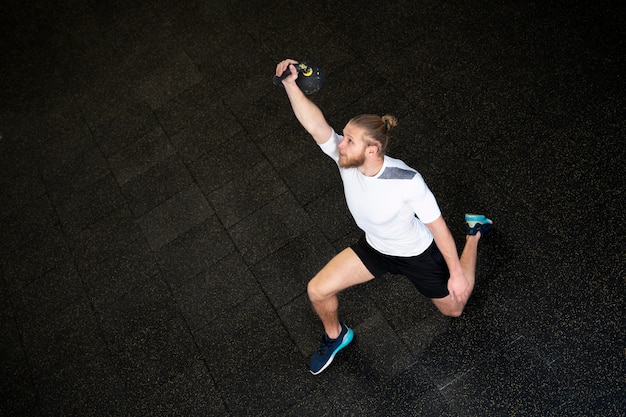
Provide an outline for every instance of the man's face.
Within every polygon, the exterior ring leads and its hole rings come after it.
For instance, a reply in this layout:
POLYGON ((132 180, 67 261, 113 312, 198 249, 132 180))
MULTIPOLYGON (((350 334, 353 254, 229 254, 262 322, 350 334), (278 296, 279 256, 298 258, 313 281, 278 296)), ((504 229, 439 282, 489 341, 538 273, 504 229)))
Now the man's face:
POLYGON ((363 132, 361 128, 347 124, 343 131, 343 139, 338 146, 340 155, 339 158, 339 166, 345 168, 360 167, 365 161, 366 150, 367 146, 363 139, 363 132))

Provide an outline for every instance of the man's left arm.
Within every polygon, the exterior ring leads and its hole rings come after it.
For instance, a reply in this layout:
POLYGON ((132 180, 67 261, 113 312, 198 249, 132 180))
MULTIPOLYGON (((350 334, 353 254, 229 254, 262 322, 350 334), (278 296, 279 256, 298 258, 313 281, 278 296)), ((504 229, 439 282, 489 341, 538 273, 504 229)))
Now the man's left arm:
POLYGON ((448 283, 448 289, 452 299, 459 302, 463 302, 468 299, 470 286, 469 282, 463 272, 454 239, 441 214, 437 219, 432 222, 426 224, 431 233, 438 248, 442 254, 448 267, 450 273, 450 277, 448 283))

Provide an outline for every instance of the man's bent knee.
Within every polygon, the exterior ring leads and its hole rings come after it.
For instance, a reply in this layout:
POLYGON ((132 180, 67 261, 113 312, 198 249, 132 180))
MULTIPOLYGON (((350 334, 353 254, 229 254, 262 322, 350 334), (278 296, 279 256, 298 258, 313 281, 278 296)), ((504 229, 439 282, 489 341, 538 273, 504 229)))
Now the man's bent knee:
POLYGON ((440 310, 445 316, 452 317, 459 317, 462 315, 463 311, 463 309, 458 309, 454 310, 450 310, 444 311, 440 310))
POLYGON ((333 295, 333 294, 323 290, 323 286, 319 284, 321 280, 313 278, 309 282, 307 286, 307 292, 309 299, 313 302, 322 301, 333 295))
POLYGON ((442 299, 432 299, 432 301, 441 313, 446 316, 451 317, 460 317, 462 314, 465 306, 452 301, 452 299, 448 296, 442 299))
POLYGON ((319 297, 316 286, 313 280, 314 279, 310 280, 307 286, 307 293, 310 300, 313 301, 319 298, 319 297))
POLYGON ((320 301, 324 301, 335 296, 340 292, 349 287, 363 283, 374 278, 351 248, 347 248, 334 257, 330 262, 309 281, 307 288, 307 292, 311 301, 315 302, 320 301))

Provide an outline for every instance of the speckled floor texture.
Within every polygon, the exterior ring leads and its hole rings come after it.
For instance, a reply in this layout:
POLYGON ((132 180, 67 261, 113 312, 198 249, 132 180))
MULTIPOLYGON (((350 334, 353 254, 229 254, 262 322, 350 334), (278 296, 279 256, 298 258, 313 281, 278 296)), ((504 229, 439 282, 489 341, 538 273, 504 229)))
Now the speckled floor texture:
POLYGON ((624 6, 587 1, 327 1, 159 0, 96 2, 34 0, 5 6, 1 14, 0 129, 0 243, 1 341, 0 416, 625 416, 624 286, 626 275, 624 57, 624 6), (360 236, 347 210, 337 170, 296 121, 283 90, 271 84, 276 63, 286 57, 317 62, 326 72, 325 86, 311 97, 339 132, 350 117, 363 112, 395 115, 399 120, 388 152, 418 169, 433 190, 460 249, 464 241, 463 213, 483 212, 495 221, 494 231, 480 243, 476 290, 461 318, 445 318, 401 276, 387 276, 342 293, 340 315, 355 331, 355 339, 323 374, 312 376, 307 367, 323 331, 306 297, 306 283, 331 257, 360 236))

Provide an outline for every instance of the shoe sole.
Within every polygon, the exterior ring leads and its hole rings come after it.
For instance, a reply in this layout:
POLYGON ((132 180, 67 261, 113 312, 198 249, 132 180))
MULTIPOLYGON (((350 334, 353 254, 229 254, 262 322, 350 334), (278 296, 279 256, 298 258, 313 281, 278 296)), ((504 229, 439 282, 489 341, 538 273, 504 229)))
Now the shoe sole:
POLYGON ((490 224, 494 223, 489 219, 485 217, 487 216, 476 214, 466 214, 465 216, 465 220, 467 224, 471 227, 475 227, 474 226, 479 223, 482 224, 490 224))
POLYGON ((466 224, 466 235, 476 235, 477 232, 480 231, 482 236, 483 235, 490 230, 493 223, 493 221, 487 218, 483 215, 475 214, 466 214, 465 218, 466 224))
POLYGON ((317 375, 324 371, 333 361, 335 356, 338 352, 349 344, 353 339, 354 333, 352 329, 348 329, 341 343, 338 348, 334 351, 322 368, 316 372, 310 371, 313 375, 317 375))

